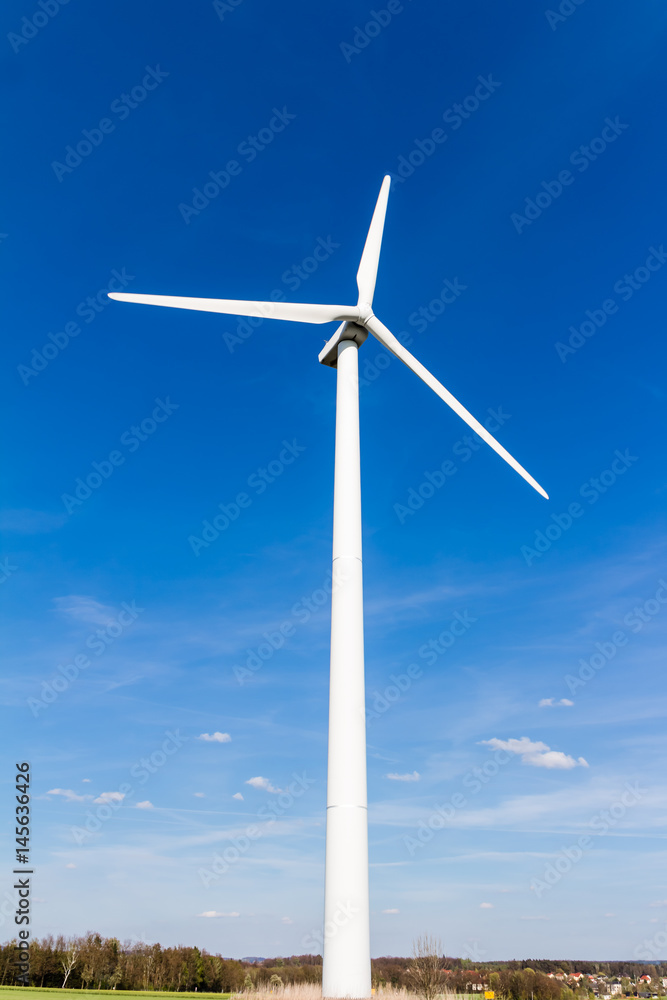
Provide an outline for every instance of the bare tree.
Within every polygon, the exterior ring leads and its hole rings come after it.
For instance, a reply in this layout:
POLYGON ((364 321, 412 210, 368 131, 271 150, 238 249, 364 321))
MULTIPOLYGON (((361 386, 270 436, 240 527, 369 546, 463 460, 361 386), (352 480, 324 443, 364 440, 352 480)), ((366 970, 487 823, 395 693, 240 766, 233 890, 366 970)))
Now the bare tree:
POLYGON ((71 939, 64 954, 61 959, 61 963, 65 976, 61 987, 64 988, 69 977, 76 964, 78 956, 78 943, 76 939, 71 939))
POLYGON ((425 1000, 433 1000, 439 994, 443 992, 444 986, 444 976, 442 968, 442 946, 440 941, 424 933, 413 942, 413 957, 408 972, 408 977, 417 994, 425 1000))

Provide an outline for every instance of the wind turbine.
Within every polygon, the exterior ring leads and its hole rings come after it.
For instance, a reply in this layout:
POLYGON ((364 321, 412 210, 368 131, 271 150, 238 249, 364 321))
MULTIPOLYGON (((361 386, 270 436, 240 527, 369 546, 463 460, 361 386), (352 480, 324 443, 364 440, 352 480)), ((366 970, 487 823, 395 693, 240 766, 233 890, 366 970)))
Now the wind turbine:
POLYGON ((121 301, 226 314, 319 324, 337 321, 341 324, 319 354, 320 363, 337 369, 330 679, 323 970, 322 994, 326 998, 370 998, 371 992, 369 913, 365 709, 358 379, 358 349, 370 334, 426 383, 475 432, 542 496, 548 498, 542 487, 423 365, 407 350, 373 313, 372 306, 391 177, 384 177, 357 273, 358 297, 357 305, 329 305, 230 300, 113 292, 108 297, 121 301))

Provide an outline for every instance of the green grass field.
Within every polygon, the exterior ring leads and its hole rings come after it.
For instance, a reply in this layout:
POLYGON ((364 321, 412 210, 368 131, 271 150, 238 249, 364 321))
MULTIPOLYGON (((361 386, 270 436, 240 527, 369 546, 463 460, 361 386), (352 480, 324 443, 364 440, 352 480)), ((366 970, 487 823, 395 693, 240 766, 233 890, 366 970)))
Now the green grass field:
POLYGON ((162 992, 113 990, 97 990, 63 989, 31 987, 0 986, 0 1000, 29 1000, 28 994, 34 996, 34 1000, 38 998, 46 1000, 74 1000, 83 996, 100 997, 105 996, 112 997, 128 997, 159 998, 163 1000, 170 995, 191 1000, 202 1000, 202 998, 217 998, 217 1000, 227 1000, 232 994, 226 993, 187 992, 172 994, 162 992))

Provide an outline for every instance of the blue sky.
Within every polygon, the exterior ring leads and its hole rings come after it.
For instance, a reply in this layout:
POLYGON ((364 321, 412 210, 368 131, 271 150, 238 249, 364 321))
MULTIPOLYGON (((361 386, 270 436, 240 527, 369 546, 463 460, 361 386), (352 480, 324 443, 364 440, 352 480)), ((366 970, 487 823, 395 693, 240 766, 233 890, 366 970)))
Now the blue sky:
POLYGON ((252 331, 234 318, 109 303, 106 289, 250 299, 281 292, 294 301, 355 301, 354 275, 383 174, 394 174, 375 300, 376 313, 479 419, 492 420, 499 439, 551 494, 545 502, 490 451, 465 441, 466 428, 424 385, 370 340, 360 349, 373 954, 405 954, 423 930, 441 937, 446 952, 481 959, 535 956, 630 958, 665 925, 665 643, 667 616, 664 300, 667 272, 662 106, 666 13, 657 0, 556 7, 411 0, 375 8, 360 2, 285 7, 259 0, 222 4, 63 5, 44 18, 34 2, 11 0, 3 8, 4 135, 2 236, 5 439, 2 578, 6 649, 1 691, 6 754, 2 808, 9 814, 13 760, 30 759, 34 775, 35 934, 85 932, 204 946, 230 956, 311 951, 322 921, 329 611, 326 594, 331 542, 335 374, 316 361, 328 328, 266 321, 252 331), (406 513, 407 502, 448 459, 456 469, 418 509, 406 513), (193 543, 223 504, 236 517, 205 546, 193 543), (261 835, 244 848, 244 830, 258 822, 261 835), (228 870, 209 877, 226 849, 228 870), (251 503, 229 508, 244 491, 251 503))

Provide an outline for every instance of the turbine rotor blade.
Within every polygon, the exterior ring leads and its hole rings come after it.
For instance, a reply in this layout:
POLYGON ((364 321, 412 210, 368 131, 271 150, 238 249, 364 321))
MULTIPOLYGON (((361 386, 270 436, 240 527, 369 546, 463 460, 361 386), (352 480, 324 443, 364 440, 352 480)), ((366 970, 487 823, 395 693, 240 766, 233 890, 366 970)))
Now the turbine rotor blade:
POLYGON ((391 177, 387 174, 383 181, 369 229, 357 274, 357 282, 359 293, 359 302, 372 304, 375 287, 388 198, 391 181, 391 177))
POLYGON ((506 450, 428 370, 402 346, 395 336, 373 315, 365 320, 365 325, 378 341, 407 366, 447 404, 483 440, 541 495, 548 500, 548 495, 536 481, 506 450))
POLYGON ((327 305, 295 303, 233 300, 127 293, 109 293, 109 298, 120 301, 234 315, 320 324, 336 321, 355 321, 359 319, 359 309, 355 306, 327 305))

